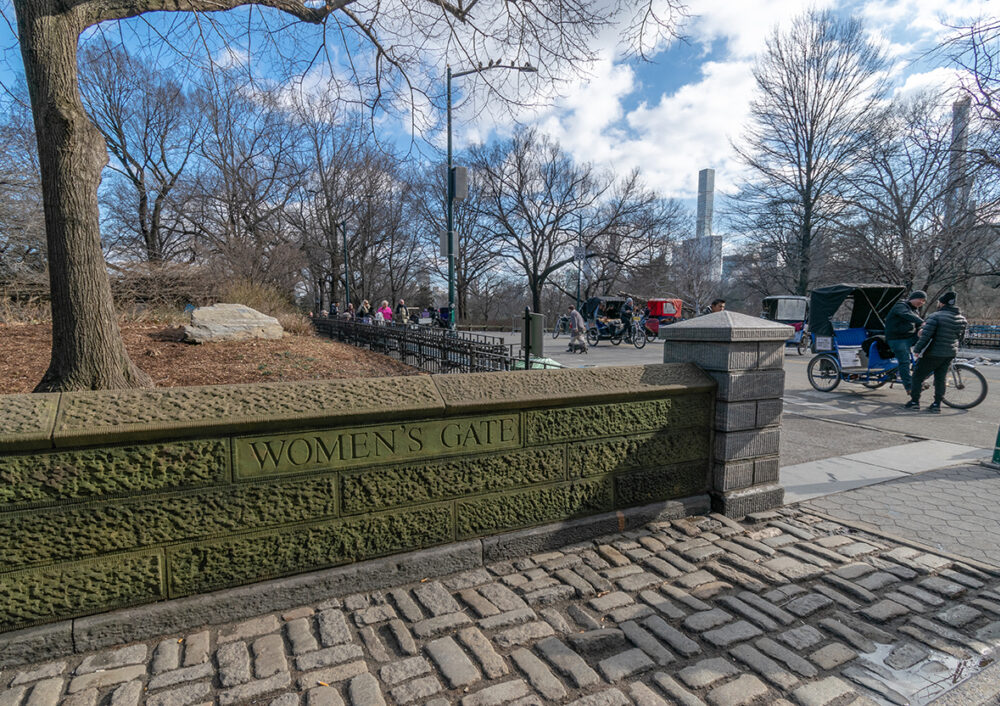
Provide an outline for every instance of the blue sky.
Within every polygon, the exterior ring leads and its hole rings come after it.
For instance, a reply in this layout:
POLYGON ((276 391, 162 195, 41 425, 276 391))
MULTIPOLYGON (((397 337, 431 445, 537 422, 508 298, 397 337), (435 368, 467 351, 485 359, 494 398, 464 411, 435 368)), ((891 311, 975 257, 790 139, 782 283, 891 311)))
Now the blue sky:
MULTIPOLYGON (((548 104, 521 110, 516 119, 554 136, 574 157, 625 173, 639 166, 649 184, 666 195, 694 203, 697 171, 705 166, 717 169, 716 192, 733 193, 744 174, 730 143, 739 137, 754 88, 751 68, 771 29, 811 6, 861 16, 875 41, 883 44, 893 59, 893 80, 901 93, 927 86, 953 87, 959 78, 942 57, 925 54, 951 32, 949 25, 961 25, 984 15, 1000 16, 1000 0, 788 0, 688 0, 690 17, 682 30, 687 39, 662 46, 651 64, 623 59, 616 44, 618 31, 612 26, 597 41, 598 59, 583 76, 570 76, 561 89, 562 96, 548 104)), ((460 98, 469 84, 457 84, 456 148, 511 133, 515 124, 507 112, 488 110, 464 114, 460 98)), ((20 70, 20 56, 9 30, 0 22, 0 79, 7 85, 20 70)), ((405 130, 396 119, 380 122, 381 128, 405 141, 405 130)), ((432 144, 444 147, 443 123, 432 127, 425 136, 432 144)), ((0 0, 3 15, 13 22, 10 0, 0 0)), ((239 27, 243 10, 233 14, 233 23, 239 27)))

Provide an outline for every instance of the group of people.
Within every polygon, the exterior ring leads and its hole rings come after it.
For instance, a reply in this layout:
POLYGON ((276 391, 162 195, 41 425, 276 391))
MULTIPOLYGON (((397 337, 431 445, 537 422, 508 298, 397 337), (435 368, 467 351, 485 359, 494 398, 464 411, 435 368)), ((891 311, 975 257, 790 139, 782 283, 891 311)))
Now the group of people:
MULTIPOLYGON (((570 330, 570 342, 566 352, 588 353, 588 349, 586 337, 587 331, 587 324, 582 314, 576 309, 575 305, 569 304, 568 311, 570 330)), ((599 306, 595 316, 605 324, 621 325, 623 332, 627 333, 632 331, 635 308, 633 298, 628 296, 619 311, 617 322, 608 316, 603 301, 599 306)))
POLYGON ((923 290, 917 290, 893 306, 885 322, 885 338, 899 364, 899 377, 910 398, 903 408, 911 410, 919 410, 923 384, 932 374, 934 378, 934 398, 926 411, 939 414, 946 387, 946 376, 951 363, 956 356, 968 322, 957 307, 957 294, 951 290, 938 298, 938 309, 924 320, 918 312, 926 304, 927 296, 923 290), (910 363, 911 349, 916 362, 911 372, 910 363))
POLYGON ((335 302, 330 311, 323 310, 319 313, 321 317, 337 318, 343 320, 355 320, 365 323, 385 324, 393 322, 406 323, 409 319, 407 308, 404 299, 400 298, 394 312, 388 300, 382 300, 379 308, 373 308, 367 299, 363 300, 360 306, 356 310, 353 303, 348 303, 342 312, 335 302))

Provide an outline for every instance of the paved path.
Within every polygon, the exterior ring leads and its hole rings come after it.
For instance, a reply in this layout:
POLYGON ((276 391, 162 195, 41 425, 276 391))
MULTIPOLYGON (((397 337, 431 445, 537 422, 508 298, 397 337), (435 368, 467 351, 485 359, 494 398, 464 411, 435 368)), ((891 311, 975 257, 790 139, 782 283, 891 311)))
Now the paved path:
POLYGON ((0 705, 50 704, 130 706, 134 704, 259 703, 275 706, 412 704, 477 706, 519 704, 738 706, 752 704, 858 706, 876 703, 925 703, 950 683, 950 677, 978 671, 982 654, 1000 643, 1000 575, 850 529, 796 510, 762 514, 746 525, 715 516, 673 521, 479 569, 367 594, 352 595, 242 622, 0 671, 0 705))
POLYGON ((942 469, 905 477, 886 483, 810 500, 802 506, 849 520, 861 521, 884 531, 911 538, 940 549, 1000 565, 1000 506, 997 501, 1000 496, 1000 471, 979 465, 969 465, 942 469))

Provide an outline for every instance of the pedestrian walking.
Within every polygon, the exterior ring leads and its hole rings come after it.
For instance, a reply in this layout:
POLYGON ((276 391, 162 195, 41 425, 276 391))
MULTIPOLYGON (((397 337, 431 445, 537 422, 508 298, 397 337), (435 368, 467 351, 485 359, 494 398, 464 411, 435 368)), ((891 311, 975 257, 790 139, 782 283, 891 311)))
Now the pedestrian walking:
POLYGON ((394 312, 394 320, 398 323, 404 324, 408 323, 408 313, 405 304, 404 299, 400 298, 394 312))
POLYGON ((934 376, 934 399, 927 411, 931 413, 940 413, 940 404, 944 397, 947 372, 952 361, 957 355, 960 341, 963 337, 968 322, 957 307, 957 294, 951 290, 938 298, 938 310, 928 317, 920 331, 914 351, 918 358, 911 381, 910 400, 904 407, 908 409, 919 410, 923 382, 932 375, 934 376))
POLYGON ((388 301, 383 299, 378 311, 382 316, 383 321, 387 322, 391 322, 393 319, 393 313, 388 301))
POLYGON ((726 300, 718 298, 711 302, 710 309, 709 313, 718 313, 724 311, 726 307, 726 300))
POLYGON ((588 353, 586 337, 586 323, 580 312, 571 304, 568 308, 568 312, 570 320, 570 343, 568 348, 568 352, 573 352, 588 353))
POLYGON ((898 370, 901 381, 906 392, 910 392, 912 378, 911 374, 910 351, 917 341, 919 328, 924 323, 917 311, 926 303, 926 293, 921 290, 915 290, 906 299, 902 299, 895 304, 886 318, 885 327, 885 334, 886 342, 892 350, 894 356, 898 362, 898 370))
POLYGON ((372 314, 371 307, 369 301, 365 298, 362 302, 357 311, 357 315, 358 319, 366 323, 370 323, 370 318, 372 314))

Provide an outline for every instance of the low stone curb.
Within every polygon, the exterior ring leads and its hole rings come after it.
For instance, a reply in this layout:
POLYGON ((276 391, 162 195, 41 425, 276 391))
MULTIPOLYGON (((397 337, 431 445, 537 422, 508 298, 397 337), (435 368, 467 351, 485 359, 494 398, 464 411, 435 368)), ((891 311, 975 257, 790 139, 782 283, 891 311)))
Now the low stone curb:
POLYGON ((630 529, 637 529, 649 523, 709 512, 710 498, 703 495, 644 506, 396 555, 335 568, 219 591, 59 622, 0 634, 0 665, 11 666, 143 640, 211 625, 222 624, 344 595, 418 581, 428 576, 449 574, 483 566, 488 563, 517 557, 630 529))

